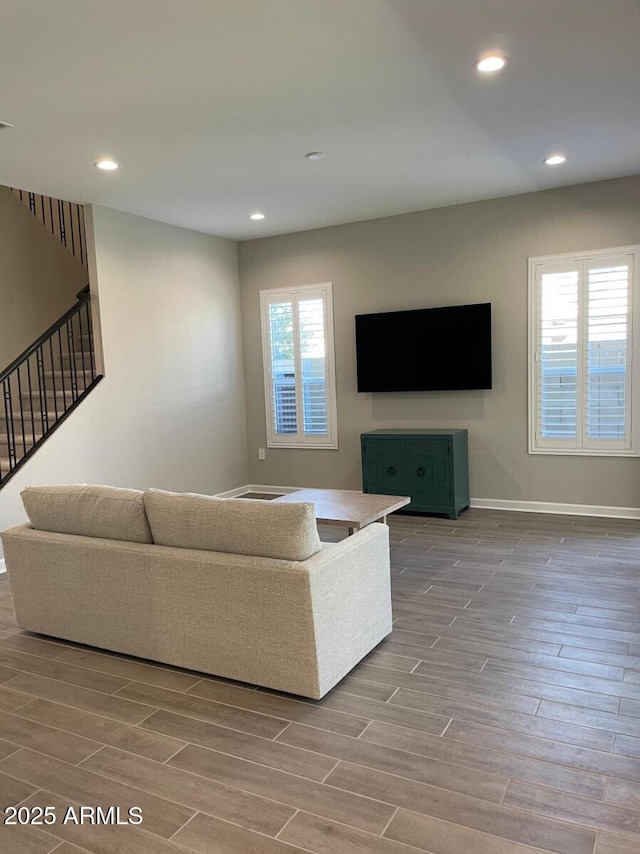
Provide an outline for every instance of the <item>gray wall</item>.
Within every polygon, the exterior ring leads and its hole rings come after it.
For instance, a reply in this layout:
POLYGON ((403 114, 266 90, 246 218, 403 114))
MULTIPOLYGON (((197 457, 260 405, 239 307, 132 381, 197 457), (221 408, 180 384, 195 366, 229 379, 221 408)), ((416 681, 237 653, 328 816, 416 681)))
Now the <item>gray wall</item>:
POLYGON ((365 430, 394 427, 463 427, 469 429, 471 493, 473 497, 631 507, 640 507, 640 459, 531 456, 527 452, 527 257, 640 243, 640 176, 626 178, 428 211, 240 243, 240 255, 250 483, 346 488, 360 488, 359 434, 365 430), (333 281, 338 397, 339 451, 268 449, 265 462, 257 461, 257 449, 266 445, 259 303, 260 289, 333 281), (494 388, 490 391, 371 394, 356 394, 354 314, 486 301, 493 303, 494 388))
POLYGON ((247 482, 245 417, 237 249, 234 242, 99 207, 86 211, 92 287, 100 308, 105 378, 0 493, 0 530, 26 519, 18 493, 26 484, 99 483, 141 488, 156 487, 178 491, 215 493, 247 482), (92 254, 92 234, 95 240, 95 258, 92 254))
POLYGON ((73 256, 47 231, 43 225, 8 188, 0 186, 0 371, 6 367, 68 309, 74 304, 75 296, 87 283, 87 272, 73 256))

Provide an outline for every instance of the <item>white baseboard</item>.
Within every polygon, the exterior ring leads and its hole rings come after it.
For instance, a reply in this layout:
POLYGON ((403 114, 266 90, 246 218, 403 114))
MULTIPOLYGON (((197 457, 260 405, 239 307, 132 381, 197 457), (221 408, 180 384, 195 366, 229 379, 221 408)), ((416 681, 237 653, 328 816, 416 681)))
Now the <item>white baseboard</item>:
POLYGON ((551 514, 634 519, 640 519, 640 508, 574 504, 549 502, 527 501, 500 499, 471 498, 471 507, 475 508, 551 514))
POLYGON ((249 484, 247 491, 259 493, 280 495, 283 494, 287 494, 298 491, 304 487, 297 486, 295 487, 288 486, 253 484, 249 484))
POLYGON ((244 494, 249 490, 249 485, 243 486, 219 493, 216 493, 214 497, 225 498, 234 498, 244 494))
POLYGON ((273 485, 247 484, 215 495, 215 497, 224 498, 234 498, 245 494, 249 492, 266 494, 271 495, 281 495, 291 493, 297 491, 303 487, 289 487, 273 485))
MULTIPOLYGON (((640 519, 640 508, 591 505, 499 499, 470 498, 470 507, 476 508, 549 514, 585 516, 631 519, 640 519)), ((298 487, 257 484, 248 484, 219 494, 215 497, 231 498, 243 495, 249 492, 278 495, 291 493, 303 488, 298 487)), ((356 492, 359 490, 348 490, 356 492)))
POLYGON ((0 574, 2 574, 6 572, 6 568, 4 559, 0 559, 0 574))

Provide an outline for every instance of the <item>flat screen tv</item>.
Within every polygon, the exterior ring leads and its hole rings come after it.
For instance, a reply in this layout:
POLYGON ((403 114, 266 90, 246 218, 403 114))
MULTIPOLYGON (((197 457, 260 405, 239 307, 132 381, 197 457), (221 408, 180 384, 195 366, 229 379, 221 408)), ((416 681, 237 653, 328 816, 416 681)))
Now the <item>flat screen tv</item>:
POLYGON ((359 315, 355 317, 358 392, 376 392, 488 389, 492 386, 491 303, 476 304, 359 315))

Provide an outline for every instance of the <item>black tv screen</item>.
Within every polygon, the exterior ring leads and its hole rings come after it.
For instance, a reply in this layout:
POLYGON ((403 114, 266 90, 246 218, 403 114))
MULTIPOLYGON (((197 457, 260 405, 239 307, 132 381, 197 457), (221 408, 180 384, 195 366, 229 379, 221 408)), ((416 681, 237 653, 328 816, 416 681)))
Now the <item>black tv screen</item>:
POLYGON ((491 328, 491 303, 476 304, 359 315, 355 317, 358 392, 414 391, 488 389, 492 387, 491 328))

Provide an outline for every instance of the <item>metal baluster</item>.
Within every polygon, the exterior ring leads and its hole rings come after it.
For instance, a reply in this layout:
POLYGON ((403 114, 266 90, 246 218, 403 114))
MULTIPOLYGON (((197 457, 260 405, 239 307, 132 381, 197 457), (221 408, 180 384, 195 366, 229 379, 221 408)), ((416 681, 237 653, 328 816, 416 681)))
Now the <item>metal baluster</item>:
POLYGON ((70 228, 71 238, 71 250, 75 258, 76 253, 75 246, 75 239, 73 217, 73 210, 74 206, 70 202, 69 207, 70 228))
POLYGON ((71 339, 73 342, 73 364, 75 365, 76 377, 78 385, 78 396, 80 396, 84 390, 84 380, 76 356, 76 340, 77 332, 74 321, 76 317, 75 313, 69 319, 69 325, 71 329, 71 339), (81 390, 80 386, 83 386, 81 390))
POLYGON ((38 374, 39 396, 41 410, 40 417, 43 433, 44 435, 47 431, 46 391, 45 387, 44 364, 42 347, 39 347, 36 352, 36 361, 38 374))
POLYGON ((67 246, 66 235, 65 223, 64 208, 64 203, 62 200, 58 200, 58 208, 60 231, 60 239, 62 243, 65 247, 67 246))
MULTIPOLYGON (((55 418, 56 424, 58 420, 57 392, 57 389, 55 377, 55 373, 52 373, 52 381, 53 398, 55 418)), ((52 372, 54 368, 54 360, 52 338, 50 335, 49 340, 50 363, 52 368, 52 372)))
MULTIPOLYGON (((7 389, 7 383, 5 379, 2 384, 2 396, 6 428, 7 440, 8 446, 10 442, 9 423, 9 413, 7 389)), ((11 470, 11 465, 10 452, 7 453, 8 459, 8 464, 7 475, 11 470)), ((2 465, 0 461, 0 483, 2 480, 2 465)))
MULTIPOLYGON (((50 403, 48 394, 52 393, 55 401, 55 393, 54 386, 55 382, 54 367, 51 359, 47 365, 47 354, 45 348, 47 342, 44 340, 40 348, 43 368, 42 372, 45 379, 43 390, 44 410, 44 420, 47 434, 52 426, 49 415, 49 407, 50 403), (51 373, 51 384, 44 374, 51 373)), ((55 417, 53 423, 55 426, 55 417)))
POLYGON ((69 351, 70 349, 69 357, 70 365, 72 365, 75 373, 76 383, 76 400, 81 394, 83 389, 81 387, 82 385, 80 373, 76 356, 76 347, 74 323, 74 316, 72 315, 68 321, 69 351))
POLYGON ((33 407, 33 393, 31 375, 31 368, 30 364, 31 356, 28 356, 26 364, 27 368, 27 372, 29 395, 29 402, 31 418, 32 434, 36 435, 35 434, 35 423, 33 407))
POLYGON ((76 402, 79 395, 77 370, 75 362, 75 350, 73 340, 73 332, 69 325, 69 320, 66 324, 69 358, 69 362, 71 374, 72 396, 72 402, 76 402))
POLYGON ((92 333, 92 325, 90 309, 90 304, 88 301, 85 305, 85 309, 87 320, 87 327, 88 331, 87 335, 88 339, 89 354, 91 371, 91 376, 92 382, 95 378, 96 374, 93 346, 92 333))
POLYGON ((82 205, 78 205, 79 234, 80 256, 80 260, 83 266, 85 262, 84 245, 84 213, 82 205))
MULTIPOLYGON (((86 370, 85 363, 85 345, 83 332, 82 315, 82 310, 83 306, 81 306, 78 314, 79 332, 80 344, 82 360, 82 364, 84 379, 84 385, 86 390, 87 384, 86 370)), ((91 380, 94 378, 91 376, 91 380)))
POLYGON ((66 389, 64 371, 63 357, 62 342, 61 331, 59 328, 57 332, 58 336, 58 346, 60 361, 61 375, 62 407, 63 411, 67 409, 66 398, 66 389))
POLYGON ((9 375, 5 382, 5 410, 7 413, 7 429, 8 449, 9 471, 12 471, 16 463, 16 452, 15 429, 13 419, 13 410, 11 386, 11 375, 9 375))
MULTIPOLYGON (((20 410, 20 421, 22 433, 22 439, 23 455, 26 455, 27 451, 26 440, 22 394, 22 386, 20 369, 20 365, 16 370, 18 390, 18 398, 20 410)), ((35 442, 35 434, 32 434, 32 442, 35 442)))

